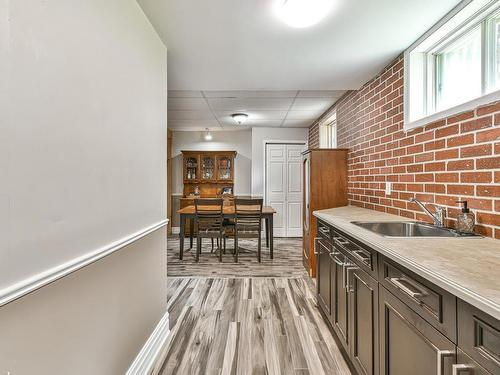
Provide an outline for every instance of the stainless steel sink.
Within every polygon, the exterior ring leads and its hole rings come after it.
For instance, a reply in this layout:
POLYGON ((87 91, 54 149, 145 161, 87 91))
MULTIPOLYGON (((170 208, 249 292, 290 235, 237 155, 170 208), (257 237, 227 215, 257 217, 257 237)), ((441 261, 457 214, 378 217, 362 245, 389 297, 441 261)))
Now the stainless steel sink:
POLYGON ((421 238, 430 237, 481 237, 481 235, 460 233, 452 229, 446 228, 441 228, 430 224, 419 222, 367 222, 353 221, 352 223, 360 227, 386 237, 398 237, 402 238, 415 237, 421 238))

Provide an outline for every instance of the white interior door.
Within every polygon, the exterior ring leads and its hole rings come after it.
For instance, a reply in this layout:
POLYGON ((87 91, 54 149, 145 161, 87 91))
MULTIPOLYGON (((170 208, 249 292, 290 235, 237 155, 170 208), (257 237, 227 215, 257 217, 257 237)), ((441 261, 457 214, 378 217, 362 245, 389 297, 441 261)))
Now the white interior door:
POLYGON ((271 206, 277 211, 274 220, 274 236, 279 237, 302 237, 302 203, 303 205, 302 159, 301 152, 304 150, 305 144, 266 144, 266 204, 271 206))

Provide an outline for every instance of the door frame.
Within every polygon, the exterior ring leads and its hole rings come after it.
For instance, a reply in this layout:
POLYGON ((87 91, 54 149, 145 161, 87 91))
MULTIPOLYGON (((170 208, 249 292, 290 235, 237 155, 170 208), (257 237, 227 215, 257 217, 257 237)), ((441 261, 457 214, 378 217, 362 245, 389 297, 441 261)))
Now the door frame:
POLYGON ((263 201, 265 206, 267 203, 267 144, 292 145, 304 145, 304 151, 308 150, 308 140, 263 140, 263 170, 262 168, 263 174, 263 201))

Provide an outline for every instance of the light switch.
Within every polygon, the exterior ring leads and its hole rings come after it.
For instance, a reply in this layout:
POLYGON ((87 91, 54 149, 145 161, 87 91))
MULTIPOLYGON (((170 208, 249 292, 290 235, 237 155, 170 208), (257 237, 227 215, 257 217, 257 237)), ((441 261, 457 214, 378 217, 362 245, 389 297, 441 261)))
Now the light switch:
POLYGON ((390 195, 392 192, 392 182, 386 182, 385 189, 385 193, 386 195, 390 195))

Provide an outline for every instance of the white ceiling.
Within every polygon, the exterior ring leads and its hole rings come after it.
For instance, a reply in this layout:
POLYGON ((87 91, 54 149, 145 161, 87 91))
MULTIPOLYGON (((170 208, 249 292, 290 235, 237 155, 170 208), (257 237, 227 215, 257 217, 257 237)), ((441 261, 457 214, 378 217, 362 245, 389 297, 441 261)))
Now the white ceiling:
POLYGON ((211 91, 204 91, 170 90, 168 96, 168 127, 174 130, 202 130, 206 128, 213 130, 235 130, 244 128, 264 126, 269 127, 308 127, 343 94, 343 91, 211 91), (236 112, 242 112, 250 115, 244 125, 237 125, 230 115, 236 112))
POLYGON ((274 0, 137 0, 142 7, 168 48, 168 82, 173 109, 170 113, 169 126, 173 125, 170 120, 177 117, 176 126, 195 126, 210 121, 212 125, 225 126, 228 112, 232 113, 243 107, 257 111, 253 120, 256 126, 265 121, 278 127, 292 121, 283 111, 298 116, 295 127, 300 119, 311 124, 310 118, 304 119, 296 110, 312 111, 325 106, 324 94, 310 96, 317 99, 301 100, 301 94, 292 102, 298 91, 307 95, 307 91, 342 91, 358 88, 378 73, 392 60, 456 5, 461 0, 332 0, 335 4, 333 11, 318 24, 309 28, 297 29, 286 25, 276 17, 272 10, 274 0), (179 96, 194 95, 188 98, 179 98, 179 96))

